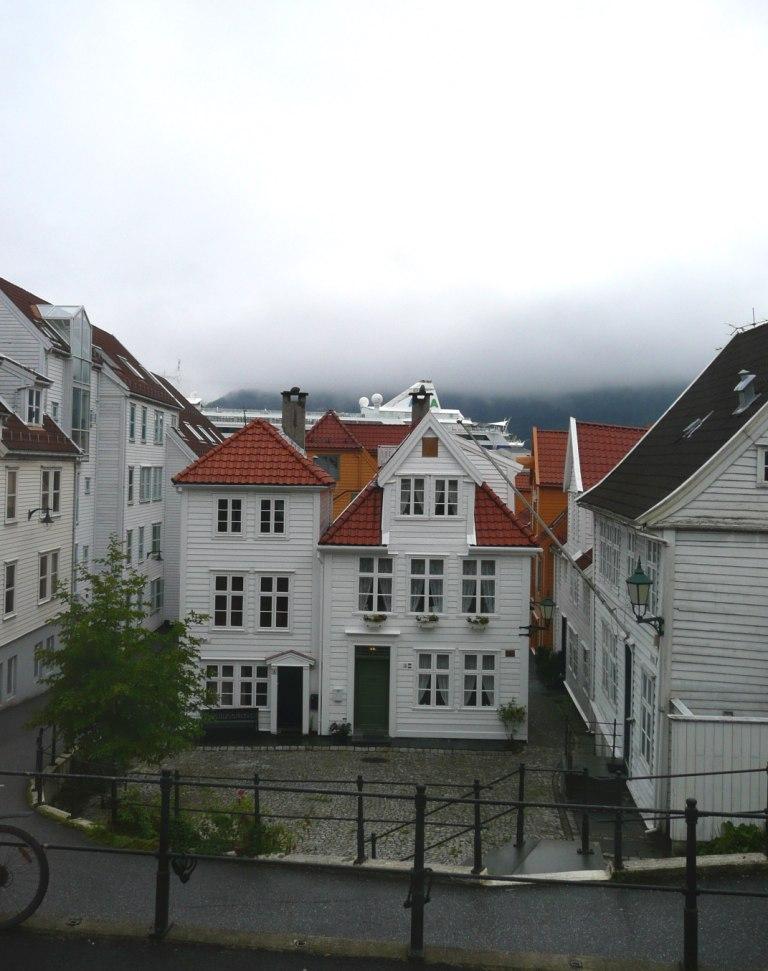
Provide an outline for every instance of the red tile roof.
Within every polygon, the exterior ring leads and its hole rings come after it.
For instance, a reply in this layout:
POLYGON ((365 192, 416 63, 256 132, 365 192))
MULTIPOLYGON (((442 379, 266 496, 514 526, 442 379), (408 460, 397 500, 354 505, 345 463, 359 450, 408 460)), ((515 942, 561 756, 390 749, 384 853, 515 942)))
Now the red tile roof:
POLYGON ((212 422, 179 392, 165 377, 155 374, 154 376, 175 399, 182 409, 178 417, 178 424, 177 431, 189 448, 199 457, 203 456, 217 444, 224 441, 224 437, 212 422), (214 441, 200 441, 194 434, 191 428, 195 429, 202 439, 206 439, 206 432, 214 441))
POLYGON ((488 485, 484 483, 475 489, 475 520, 476 546, 480 547, 484 546, 491 547, 502 546, 532 547, 537 546, 529 531, 488 485))
POLYGON ((57 349, 68 351, 69 347, 66 342, 56 329, 44 320, 37 309, 37 305, 49 305, 49 301, 40 298, 7 280, 0 278, 0 289, 8 298, 52 343, 57 349))
POLYGON ((534 458, 534 481, 539 485, 563 488, 564 471, 568 436, 567 431, 538 429, 535 425, 532 430, 532 442, 534 458))
POLYGON ((306 433, 306 449, 321 449, 360 450, 364 447, 333 410, 328 410, 306 433))
POLYGON ((320 545, 363 546, 382 546, 381 521, 382 499, 383 489, 372 481, 339 516, 324 533, 320 540, 320 545))
POLYGON ((259 417, 213 448, 173 479, 176 483, 201 484, 335 486, 335 480, 317 466, 267 420, 259 417))
POLYGON ((172 407, 179 408, 178 402, 128 350, 114 335, 98 327, 92 326, 92 342, 101 352, 106 361, 128 388, 131 393, 143 398, 172 407), (139 377, 131 370, 126 361, 141 374, 146 377, 139 377))
POLYGON ((531 493, 531 472, 529 469, 525 469, 516 475, 514 482, 515 486, 520 492, 527 493, 531 493))
POLYGON ((593 548, 590 548, 579 557, 576 560, 576 565, 583 571, 592 565, 593 559, 593 548))
POLYGON ((366 422, 351 421, 342 423, 368 451, 374 451, 380 446, 400 445, 408 436, 412 429, 410 424, 400 424, 377 422, 366 422))
POLYGON ((26 454, 33 453, 51 454, 74 457, 81 454, 80 450, 49 416, 43 416, 43 426, 28 426, 0 402, 0 424, 2 428, 0 439, 9 452, 26 454))
POLYGON ((589 490, 607 475, 624 457, 646 432, 646 428, 631 426, 620 426, 576 421, 579 459, 583 490, 589 490))

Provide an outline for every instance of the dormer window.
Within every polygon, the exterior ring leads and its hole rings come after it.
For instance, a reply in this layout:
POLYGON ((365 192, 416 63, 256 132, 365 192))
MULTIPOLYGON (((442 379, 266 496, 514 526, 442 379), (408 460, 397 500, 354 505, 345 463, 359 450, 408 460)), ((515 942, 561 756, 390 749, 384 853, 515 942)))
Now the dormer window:
POLYGON ((27 390, 27 407, 26 422, 30 425, 41 425, 42 400, 42 391, 39 389, 31 388, 27 390))
POLYGON ((425 513, 425 479, 422 477, 409 478, 400 479, 400 515, 405 516, 423 516, 425 513))
POLYGON ((739 380, 734 389, 738 395, 738 404, 733 413, 738 414, 747 409, 758 396, 754 388, 755 375, 742 369, 739 373, 739 380))

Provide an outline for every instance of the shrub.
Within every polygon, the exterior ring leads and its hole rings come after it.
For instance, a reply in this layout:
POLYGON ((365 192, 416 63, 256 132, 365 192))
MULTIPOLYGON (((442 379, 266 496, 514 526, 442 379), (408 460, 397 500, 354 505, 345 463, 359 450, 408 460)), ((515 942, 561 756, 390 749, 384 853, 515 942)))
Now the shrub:
POLYGON ((736 825, 729 821, 725 821, 722 825, 720 835, 711 841, 699 845, 698 852, 703 855, 759 852, 764 853, 768 852, 768 846, 763 828, 753 824, 744 823, 736 825))
POLYGON ((513 698, 511 701, 498 707, 498 716, 502 723, 509 737, 510 741, 514 741, 515 734, 520 725, 524 722, 526 714, 526 707, 522 705, 517 705, 513 698))

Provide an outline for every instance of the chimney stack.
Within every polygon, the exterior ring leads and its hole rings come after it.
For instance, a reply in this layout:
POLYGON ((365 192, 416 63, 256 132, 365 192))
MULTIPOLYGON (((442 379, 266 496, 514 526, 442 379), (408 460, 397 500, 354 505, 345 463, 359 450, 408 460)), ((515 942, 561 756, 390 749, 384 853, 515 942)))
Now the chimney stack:
POLYGON ((282 391, 282 428, 285 434, 295 442, 302 450, 305 446, 306 418, 306 401, 308 393, 300 391, 300 387, 296 386, 287 391, 282 391))
POLYGON ((412 417, 411 426, 415 428, 421 421, 430 411, 431 393, 426 390, 423 383, 418 390, 410 392, 412 404, 412 417))

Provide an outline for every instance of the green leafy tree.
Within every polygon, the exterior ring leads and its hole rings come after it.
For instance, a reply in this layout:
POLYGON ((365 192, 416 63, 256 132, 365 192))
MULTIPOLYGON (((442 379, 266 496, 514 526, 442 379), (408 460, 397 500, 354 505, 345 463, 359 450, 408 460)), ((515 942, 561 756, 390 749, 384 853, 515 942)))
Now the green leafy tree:
POLYGON ((158 762, 188 747, 200 732, 200 711, 206 700, 198 656, 199 639, 191 634, 190 627, 206 618, 195 613, 152 632, 142 625, 149 612, 143 603, 145 578, 128 565, 118 540, 113 538, 98 573, 78 569, 80 596, 60 587, 57 595, 65 607, 56 619, 61 628, 57 646, 41 650, 39 656, 49 673, 44 680, 50 689, 46 704, 37 717, 37 724, 55 724, 82 760, 120 772, 136 761, 158 762))

